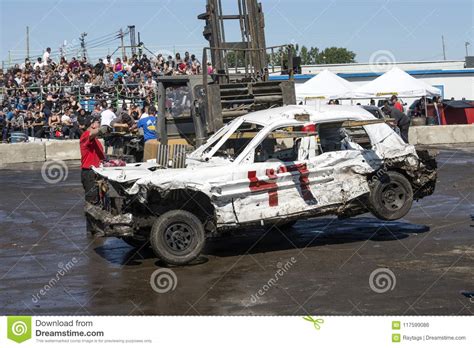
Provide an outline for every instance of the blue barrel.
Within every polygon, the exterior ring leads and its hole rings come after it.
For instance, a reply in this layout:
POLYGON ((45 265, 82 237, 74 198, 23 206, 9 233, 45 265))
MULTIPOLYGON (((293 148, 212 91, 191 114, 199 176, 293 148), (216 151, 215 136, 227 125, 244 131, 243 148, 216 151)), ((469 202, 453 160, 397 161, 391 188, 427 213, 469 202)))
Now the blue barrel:
POLYGON ((10 142, 13 143, 22 143, 27 142, 28 138, 28 136, 23 132, 12 132, 11 135, 10 142))

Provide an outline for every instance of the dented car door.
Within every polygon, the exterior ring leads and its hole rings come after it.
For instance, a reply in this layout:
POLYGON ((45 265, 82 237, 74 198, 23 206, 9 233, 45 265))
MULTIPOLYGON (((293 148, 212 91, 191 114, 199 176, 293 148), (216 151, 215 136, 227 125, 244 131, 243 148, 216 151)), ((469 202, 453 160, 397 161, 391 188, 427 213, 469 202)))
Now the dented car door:
POLYGON ((315 153, 310 156, 308 151, 314 143, 302 138, 284 138, 288 127, 280 127, 271 131, 268 136, 251 148, 247 163, 240 164, 235 170, 232 183, 228 185, 233 194, 233 203, 238 223, 244 223, 266 219, 275 219, 293 217, 304 214, 321 206, 322 198, 326 189, 324 184, 333 181, 331 168, 320 169, 315 164, 315 153))

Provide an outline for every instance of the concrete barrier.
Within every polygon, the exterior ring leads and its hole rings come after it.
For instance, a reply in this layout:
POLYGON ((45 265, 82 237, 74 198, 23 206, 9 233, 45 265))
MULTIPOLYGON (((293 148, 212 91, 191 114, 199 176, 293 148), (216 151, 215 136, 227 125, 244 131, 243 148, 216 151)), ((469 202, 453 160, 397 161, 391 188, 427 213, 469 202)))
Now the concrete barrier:
POLYGON ((57 160, 79 160, 81 157, 79 140, 66 140, 68 141, 48 142, 44 142, 45 150, 45 157, 46 161, 57 160))
MULTIPOLYGON (((50 141, 39 141, 28 143, 4 144, 0 144, 0 165, 31 162, 39 162, 59 160, 65 161, 70 160, 81 160, 80 149, 80 145, 79 140, 52 140, 50 141)), ((104 144, 103 138, 100 141, 104 147, 104 144)))
POLYGON ((427 145, 450 144, 470 143, 474 143, 474 125, 448 125, 446 126, 424 126, 410 127, 409 136, 409 143, 415 145, 427 145))
POLYGON ((46 160, 45 147, 43 143, 17 143, 13 144, 0 144, 0 165, 7 164, 17 163, 32 162, 41 162, 46 160))

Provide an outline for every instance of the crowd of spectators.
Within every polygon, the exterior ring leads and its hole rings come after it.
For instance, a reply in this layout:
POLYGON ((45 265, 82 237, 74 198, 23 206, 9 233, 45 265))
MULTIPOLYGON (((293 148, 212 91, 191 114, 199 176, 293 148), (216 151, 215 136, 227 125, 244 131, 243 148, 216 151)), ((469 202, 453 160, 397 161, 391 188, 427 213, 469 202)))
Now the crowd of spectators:
MULTIPOLYGON (((57 62, 51 58, 51 49, 47 48, 42 57, 37 58, 35 63, 26 58, 23 64, 17 64, 6 70, 0 70, 0 128, 2 135, 2 141, 6 142, 12 132, 24 132, 27 136, 57 138, 78 138, 83 130, 82 120, 89 114, 102 112, 113 102, 120 110, 114 109, 116 114, 127 113, 135 123, 146 113, 149 106, 153 105, 157 97, 157 87, 156 78, 163 76, 196 75, 201 73, 201 64, 195 56, 186 52, 183 57, 177 52, 174 57, 161 55, 149 57, 145 54, 139 56, 135 54, 130 58, 113 58, 109 56, 102 58, 94 65, 85 58, 77 59, 73 57, 69 60, 62 56, 57 62)), ((175 91, 177 95, 186 102, 186 97, 179 91, 175 91)), ((171 109, 173 101, 167 101, 167 106, 171 109)), ((183 104, 182 99, 178 104, 183 104)))

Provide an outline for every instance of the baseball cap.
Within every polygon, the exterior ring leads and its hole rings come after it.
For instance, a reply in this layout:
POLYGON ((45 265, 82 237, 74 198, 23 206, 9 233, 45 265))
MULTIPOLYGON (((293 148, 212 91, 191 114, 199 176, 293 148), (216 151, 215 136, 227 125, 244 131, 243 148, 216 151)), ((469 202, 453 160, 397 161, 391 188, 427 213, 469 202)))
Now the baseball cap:
POLYGON ((86 117, 85 120, 84 124, 86 128, 88 128, 96 121, 100 122, 100 117, 94 115, 90 115, 86 117))

